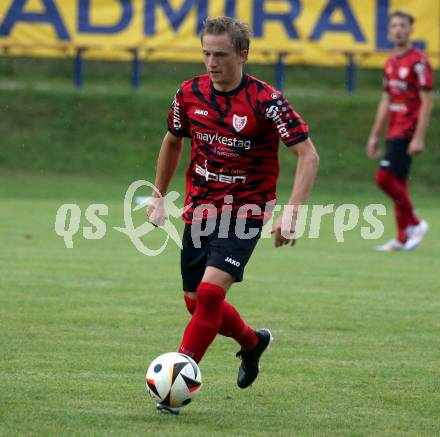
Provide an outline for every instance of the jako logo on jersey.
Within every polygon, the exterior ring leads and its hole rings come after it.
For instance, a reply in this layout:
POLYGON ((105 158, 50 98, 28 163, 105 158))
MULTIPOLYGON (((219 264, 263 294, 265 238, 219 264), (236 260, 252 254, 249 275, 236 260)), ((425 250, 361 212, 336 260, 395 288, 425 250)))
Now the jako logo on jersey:
POLYGON ((208 111, 207 110, 199 109, 195 109, 194 114, 199 115, 207 116, 208 115, 208 111))
POLYGON ((237 267, 239 267, 241 263, 240 262, 235 260, 230 257, 226 257, 224 261, 229 263, 237 267))
POLYGON ((230 138, 219 135, 217 131, 215 134, 211 134, 195 131, 194 131, 196 138, 206 142, 212 145, 214 142, 232 147, 248 149, 251 147, 251 141, 249 140, 244 141, 237 138, 230 138))
POLYGON ((233 126, 236 131, 239 132, 246 126, 247 120, 247 116, 245 116, 241 117, 235 114, 233 114, 233 126))
POLYGON ((290 135, 286 127, 286 123, 284 123, 280 115, 279 114, 279 108, 275 105, 273 105, 266 109, 265 114, 266 119, 272 120, 276 125, 281 137, 284 138, 290 138, 290 135))
POLYGON ((196 164, 195 169, 196 173, 203 177, 208 181, 210 180, 215 181, 226 183, 244 183, 246 180, 246 176, 235 176, 213 173, 215 172, 211 172, 205 168, 200 166, 201 165, 196 164))
POLYGON ((180 106, 176 98, 175 98, 173 102, 173 125, 176 130, 178 130, 182 129, 182 127, 180 119, 180 106))

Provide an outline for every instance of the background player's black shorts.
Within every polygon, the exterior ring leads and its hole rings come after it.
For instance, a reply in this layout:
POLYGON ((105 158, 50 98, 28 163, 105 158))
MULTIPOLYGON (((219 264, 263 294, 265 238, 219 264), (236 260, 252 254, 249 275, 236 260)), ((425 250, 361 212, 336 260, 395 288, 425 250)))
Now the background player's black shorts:
POLYGON ((380 162, 380 167, 384 169, 388 169, 394 173, 398 178, 407 178, 410 170, 412 158, 407 152, 408 147, 411 140, 407 138, 392 138, 386 141, 386 148, 384 157, 380 162))
MULTIPOLYGON (((242 282, 244 269, 261 235, 261 231, 263 222, 260 220, 249 218, 246 220, 245 233, 249 233, 249 229, 257 229, 257 235, 249 239, 244 239, 237 237, 235 230, 236 219, 231 219, 230 227, 226 231, 227 238, 220 238, 219 233, 219 224, 220 220, 216 218, 216 223, 214 231, 209 235, 200 237, 201 247, 195 247, 191 232, 191 225, 186 223, 182 239, 181 262, 181 272, 183 284, 183 291, 195 291, 201 281, 207 266, 213 266, 232 275, 236 282, 242 282)), ((205 229, 205 222, 201 229, 205 229)))

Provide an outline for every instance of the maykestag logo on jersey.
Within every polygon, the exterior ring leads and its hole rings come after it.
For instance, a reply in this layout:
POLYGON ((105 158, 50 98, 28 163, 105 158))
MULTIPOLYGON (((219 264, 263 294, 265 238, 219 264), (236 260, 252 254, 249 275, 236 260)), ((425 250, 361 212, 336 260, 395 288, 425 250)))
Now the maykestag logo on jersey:
POLYGON ((241 117, 235 114, 233 114, 233 126, 236 131, 239 132, 246 126, 247 122, 247 116, 243 116, 241 117))
POLYGON ((208 111, 203 109, 198 108, 194 110, 194 114, 197 115, 201 115, 206 116, 208 115, 208 111))
POLYGON ((235 137, 231 138, 220 135, 217 131, 215 134, 210 134, 203 132, 194 131, 196 138, 203 141, 207 142, 211 145, 215 143, 226 145, 230 147, 249 149, 251 146, 251 141, 249 140, 244 141, 235 137))
POLYGON ((403 103, 391 103, 389 106, 389 110, 392 112, 402 112, 407 110, 407 106, 403 103))
POLYGON ((290 135, 286 127, 287 123, 283 122, 283 121, 279 113, 279 107, 275 105, 272 105, 266 109, 265 114, 266 119, 272 120, 275 124, 278 130, 281 137, 284 138, 290 138, 290 135))
POLYGON ((401 90, 405 90, 408 88, 408 84, 406 81, 394 79, 391 79, 388 83, 390 87, 392 87, 397 88, 401 90))
POLYGON ((232 175, 221 174, 209 171, 208 169, 203 167, 196 163, 195 168, 195 172, 206 179, 206 181, 215 181, 232 184, 233 183, 242 183, 246 182, 246 176, 232 175))

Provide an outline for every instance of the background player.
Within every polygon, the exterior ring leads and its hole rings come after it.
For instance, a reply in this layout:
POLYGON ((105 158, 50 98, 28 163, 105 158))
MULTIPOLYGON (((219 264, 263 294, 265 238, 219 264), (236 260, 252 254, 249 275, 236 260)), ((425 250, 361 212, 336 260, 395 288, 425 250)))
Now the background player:
MULTIPOLYGON (((195 77, 183 83, 176 95, 168 119, 168 131, 164 137, 158 159, 155 185, 164 196, 179 162, 184 137, 191 137, 191 158, 186 174, 186 192, 185 205, 191 205, 182 216, 186 223, 181 254, 181 267, 185 304, 192 317, 184 332, 179 351, 193 357, 198 363, 218 333, 234 338, 242 346, 238 354, 242 360, 237 380, 238 387, 247 388, 258 375, 260 357, 271 341, 271 332, 267 329, 255 330, 247 325, 235 308, 224 299, 233 282, 242 281, 244 268, 259 238, 264 218, 271 212, 265 211, 266 204, 275 200, 276 183, 279 171, 278 162, 278 147, 280 137, 298 159, 295 181, 289 201, 293 205, 303 204, 310 193, 318 166, 318 155, 308 135, 308 127, 281 94, 265 83, 243 72, 249 49, 249 28, 234 18, 220 17, 206 21, 201 40, 207 74, 195 77), (238 238, 235 227, 240 219, 237 211, 246 204, 253 204, 253 210, 245 213, 248 228, 256 230, 255 237, 248 239, 238 238), (232 212, 231 225, 226 229, 221 229, 220 213, 224 205, 226 195, 232 212), (208 236, 197 236, 197 230, 207 226, 214 216, 214 231, 208 236), (195 237, 200 237, 201 247, 196 247, 195 237), (208 210, 199 208, 207 204, 212 207, 208 210)), ((294 242, 294 236, 283 233, 281 218, 273 226, 276 247, 294 242)), ((162 224, 165 215, 159 200, 146 211, 152 224, 162 224)), ((289 231, 295 227, 296 212, 294 208, 290 218, 289 231)))
POLYGON ((433 78, 432 69, 425 55, 411 44, 410 37, 413 30, 414 17, 398 10, 389 15, 388 25, 389 37, 394 42, 394 52, 385 63, 384 76, 384 92, 378 107, 375 121, 367 145, 367 153, 370 158, 377 159, 380 155, 379 140, 386 121, 389 120, 386 136, 386 151, 376 175, 376 184, 393 200, 397 229, 397 237, 383 245, 376 247, 378 251, 412 250, 421 242, 428 228, 427 222, 417 217, 409 195, 407 182, 412 157, 425 149, 425 134, 431 115, 433 96, 433 78))

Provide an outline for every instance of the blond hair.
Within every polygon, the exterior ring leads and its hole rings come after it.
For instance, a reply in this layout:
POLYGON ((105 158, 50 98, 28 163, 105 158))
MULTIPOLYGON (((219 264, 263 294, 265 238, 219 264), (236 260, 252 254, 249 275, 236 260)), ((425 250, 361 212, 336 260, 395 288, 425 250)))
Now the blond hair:
POLYGON ((225 16, 221 16, 213 19, 206 19, 203 30, 201 34, 201 40, 203 43, 203 38, 206 34, 215 35, 227 34, 230 36, 232 44, 237 53, 243 50, 249 50, 250 42, 250 29, 249 25, 238 20, 237 19, 225 16))

